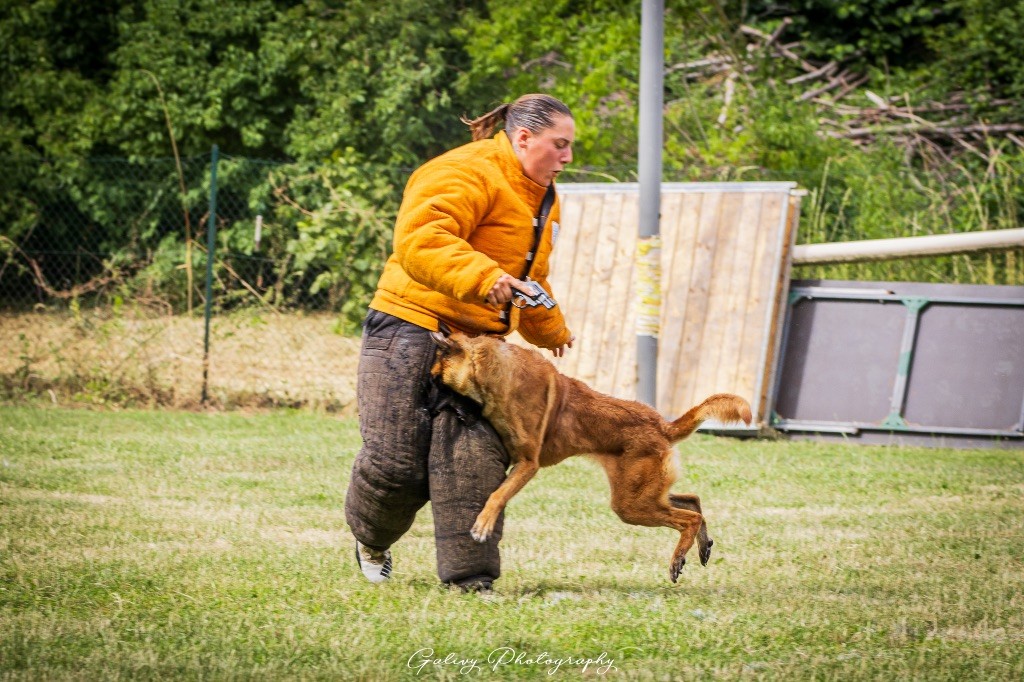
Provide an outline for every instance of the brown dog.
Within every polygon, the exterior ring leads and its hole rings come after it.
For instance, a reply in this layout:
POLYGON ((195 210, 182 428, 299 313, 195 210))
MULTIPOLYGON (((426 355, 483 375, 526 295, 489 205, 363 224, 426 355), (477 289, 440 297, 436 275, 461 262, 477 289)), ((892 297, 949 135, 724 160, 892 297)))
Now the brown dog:
POLYGON ((670 564, 670 578, 675 583, 696 538, 702 565, 708 562, 713 541, 708 537, 699 499, 695 494, 669 494, 675 475, 670 445, 690 435, 706 418, 751 423, 750 405, 738 395, 714 394, 673 422, 666 422, 654 409, 638 402, 622 400, 596 392, 583 383, 563 375, 539 353, 487 336, 470 337, 457 332, 448 337, 436 332, 431 334, 441 350, 431 372, 455 391, 483 405, 483 412, 504 442, 515 468, 489 499, 470 532, 480 543, 487 539, 506 504, 535 475, 539 467, 554 465, 573 455, 586 454, 593 456, 604 466, 611 488, 611 506, 622 521, 633 525, 670 527, 681 533, 670 564))

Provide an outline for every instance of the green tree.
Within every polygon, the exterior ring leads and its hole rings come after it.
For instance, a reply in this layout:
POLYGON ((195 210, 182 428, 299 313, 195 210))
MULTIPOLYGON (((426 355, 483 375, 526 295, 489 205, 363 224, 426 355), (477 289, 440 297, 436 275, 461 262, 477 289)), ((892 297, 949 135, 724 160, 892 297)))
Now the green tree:
POLYGON ((267 39, 268 53, 283 57, 282 73, 297 76, 298 105, 287 128, 287 151, 296 158, 318 159, 350 147, 372 161, 410 167, 467 138, 459 119, 466 106, 456 98, 452 86, 469 61, 451 27, 458 25, 461 14, 480 3, 445 0, 396 0, 386 3, 365 0, 345 4, 345 10, 328 10, 315 2, 296 7, 283 14, 267 39))
POLYGON ((205 153, 215 142, 227 153, 276 158, 327 159, 334 150, 352 147, 372 161, 412 165, 458 139, 463 106, 453 98, 452 83, 469 62, 452 30, 462 13, 481 4, 470 1, 416 0, 331 2, 324 0, 254 0, 242 3, 219 0, 143 0, 136 2, 100 2, 96 0, 38 0, 32 3, 1 0, 0 37, 6 48, 0 56, 2 95, 0 113, 0 153, 32 152, 50 155, 96 155, 169 156, 166 116, 170 119, 183 156, 205 153))
POLYGON ((545 92, 558 97, 571 106, 577 126, 574 167, 587 166, 632 168, 635 164, 636 145, 640 1, 619 2, 610 0, 524 0, 512 3, 489 0, 486 10, 463 22, 466 49, 472 60, 472 68, 461 76, 459 86, 461 93, 484 93, 487 109, 527 92, 545 92))
POLYGON ((729 15, 739 21, 772 25, 784 17, 793 22, 786 35, 799 37, 809 58, 851 60, 862 66, 885 63, 892 67, 916 67, 923 62, 931 62, 935 57, 926 40, 930 28, 948 23, 954 17, 947 2, 934 0, 794 0, 782 4, 765 0, 731 0, 727 5, 729 15))
POLYGON ((121 2, 99 0, 37 0, 31 3, 20 0, 0 0, 0 80, 0 154, 41 153, 51 155, 79 155, 92 152, 91 141, 96 123, 86 111, 90 102, 99 97, 114 71, 109 59, 111 46, 116 44, 115 16, 121 2))
POLYGON ((937 27, 927 36, 928 43, 938 58, 928 66, 948 91, 962 90, 978 103, 993 99, 1012 100, 1000 106, 996 115, 1000 119, 1019 122, 1024 116, 1024 0, 952 0, 949 4, 950 10, 955 12, 956 20, 937 27))

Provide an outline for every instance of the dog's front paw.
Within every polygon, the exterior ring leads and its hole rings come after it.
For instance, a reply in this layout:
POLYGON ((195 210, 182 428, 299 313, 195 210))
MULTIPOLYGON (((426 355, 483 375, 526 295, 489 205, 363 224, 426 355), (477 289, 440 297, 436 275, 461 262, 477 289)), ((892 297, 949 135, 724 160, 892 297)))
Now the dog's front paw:
POLYGON ((471 529, 470 534, 475 541, 479 543, 485 543, 491 535, 492 528, 488 524, 482 523, 479 519, 471 529))
POLYGON ((710 538, 708 538, 706 544, 699 545, 699 558, 702 566, 706 566, 711 556, 711 549, 715 542, 710 538))

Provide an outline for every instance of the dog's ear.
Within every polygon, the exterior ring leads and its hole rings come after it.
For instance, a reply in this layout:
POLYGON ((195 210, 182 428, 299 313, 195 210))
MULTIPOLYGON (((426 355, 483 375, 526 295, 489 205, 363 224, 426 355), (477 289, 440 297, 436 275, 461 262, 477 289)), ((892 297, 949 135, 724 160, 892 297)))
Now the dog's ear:
POLYGON ((435 344, 440 348, 447 351, 453 350, 454 345, 449 338, 439 331, 430 332, 430 335, 435 344))

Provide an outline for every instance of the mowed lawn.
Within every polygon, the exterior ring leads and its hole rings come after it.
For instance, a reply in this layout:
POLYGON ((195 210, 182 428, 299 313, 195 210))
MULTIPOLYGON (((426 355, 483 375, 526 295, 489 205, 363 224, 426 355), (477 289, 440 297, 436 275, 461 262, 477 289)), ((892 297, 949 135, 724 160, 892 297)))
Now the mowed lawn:
POLYGON ((626 527, 610 512, 604 472, 582 457, 544 471, 509 505, 503 548, 504 574, 492 596, 462 595, 437 584, 429 506, 395 549, 395 578, 385 586, 369 585, 356 570, 343 510, 348 474, 360 442, 356 422, 306 413, 210 414, 145 411, 119 413, 3 406, 0 410, 0 679, 122 679, 539 679, 1018 680, 1024 678, 1024 451, 948 450, 736 440, 697 436, 679 446, 683 469, 675 489, 701 493, 715 547, 707 568, 692 558, 675 586, 668 581, 668 561, 677 536, 669 530, 626 527))

